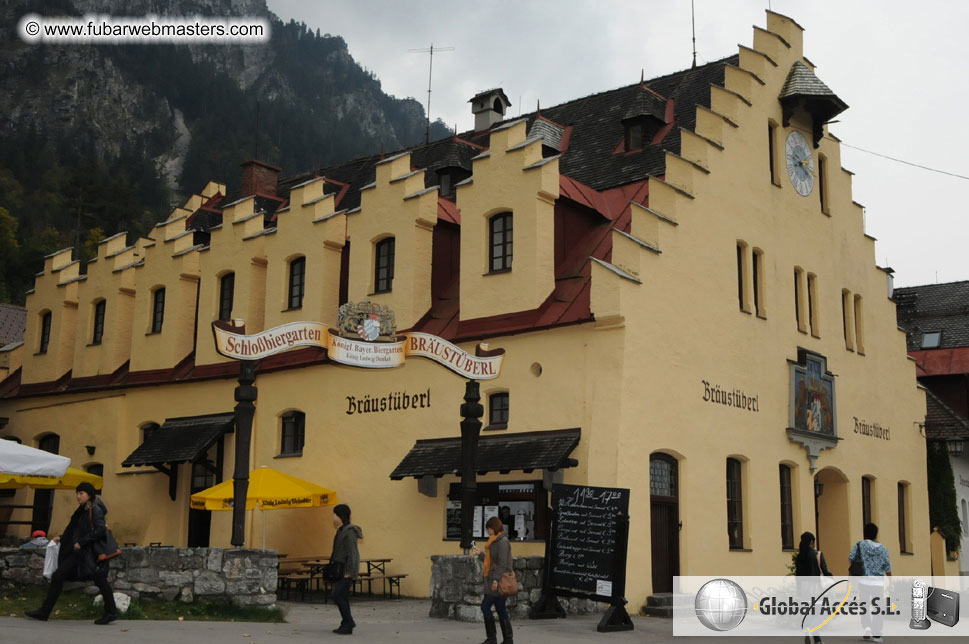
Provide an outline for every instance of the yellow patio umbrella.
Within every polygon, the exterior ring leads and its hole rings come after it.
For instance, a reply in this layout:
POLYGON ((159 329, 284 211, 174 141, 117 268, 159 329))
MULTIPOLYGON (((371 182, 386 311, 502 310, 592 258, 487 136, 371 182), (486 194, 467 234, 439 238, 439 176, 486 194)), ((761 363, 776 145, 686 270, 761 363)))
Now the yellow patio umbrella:
MULTIPOLYGON (((335 491, 281 472, 268 467, 261 467, 250 472, 246 503, 247 511, 257 508, 261 510, 331 506, 337 504, 337 495, 335 491)), ((190 503, 192 509, 203 510, 231 510, 234 505, 234 481, 230 479, 191 496, 190 503)), ((266 534, 265 515, 263 515, 263 547, 265 550, 266 534)))
POLYGON ((17 489, 29 486, 36 489, 75 489, 81 482, 90 482, 96 490, 100 490, 103 486, 103 477, 73 468, 68 467, 63 476, 53 476, 27 475, 4 473, 0 472, 0 489, 17 489))

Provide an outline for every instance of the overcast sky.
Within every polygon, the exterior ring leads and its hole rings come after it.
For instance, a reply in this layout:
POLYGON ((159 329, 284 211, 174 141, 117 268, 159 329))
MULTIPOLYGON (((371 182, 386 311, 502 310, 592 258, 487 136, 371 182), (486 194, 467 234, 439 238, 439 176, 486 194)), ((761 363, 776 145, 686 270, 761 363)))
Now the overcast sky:
MULTIPOLYGON (((474 127, 468 99, 480 90, 501 86, 511 100, 510 116, 535 110, 536 100, 547 106, 636 82, 644 69, 647 79, 690 67, 692 54, 690 0, 553 0, 484 1, 406 0, 318 1, 268 0, 269 9, 285 21, 292 19, 346 39, 352 57, 379 77, 385 92, 400 97, 412 96, 427 105, 428 55, 408 52, 413 49, 454 47, 434 55, 431 115, 462 131, 474 127)), ((811 0, 695 0, 698 64, 737 53, 737 44, 752 45, 754 25, 766 27, 765 8, 793 17, 805 30, 805 54, 817 67, 817 75, 851 107, 829 128, 843 143, 954 174, 969 176, 969 129, 965 115, 969 104, 969 36, 969 2, 950 0, 811 0)), ((895 268, 897 287, 969 279, 969 207, 965 204, 969 181, 917 168, 842 146, 842 166, 855 173, 852 198, 866 207, 866 231, 876 238, 876 263, 895 268)))

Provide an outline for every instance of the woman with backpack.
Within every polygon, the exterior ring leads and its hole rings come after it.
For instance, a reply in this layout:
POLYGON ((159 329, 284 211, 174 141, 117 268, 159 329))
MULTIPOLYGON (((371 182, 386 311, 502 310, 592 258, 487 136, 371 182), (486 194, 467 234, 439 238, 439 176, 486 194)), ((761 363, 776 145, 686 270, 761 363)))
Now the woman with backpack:
POLYGON ((106 507, 91 483, 83 482, 76 487, 77 508, 73 514, 67 527, 62 535, 53 539, 61 544, 57 571, 53 574, 47 596, 40 608, 26 611, 26 616, 43 621, 47 621, 60 594, 65 580, 93 580, 104 598, 105 614, 94 622, 99 625, 109 624, 118 617, 113 591, 107 581, 108 566, 106 562, 98 562, 94 544, 106 539, 107 530, 105 521, 106 507))

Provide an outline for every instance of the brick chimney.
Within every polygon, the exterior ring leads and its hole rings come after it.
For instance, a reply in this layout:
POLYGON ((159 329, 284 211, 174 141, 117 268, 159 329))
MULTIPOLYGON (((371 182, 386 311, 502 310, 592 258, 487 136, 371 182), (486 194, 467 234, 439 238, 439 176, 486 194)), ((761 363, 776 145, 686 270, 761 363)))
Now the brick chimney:
POLYGON ((281 172, 281 168, 255 159, 251 159, 241 164, 242 169, 241 196, 246 197, 257 194, 276 195, 277 189, 277 175, 281 172))

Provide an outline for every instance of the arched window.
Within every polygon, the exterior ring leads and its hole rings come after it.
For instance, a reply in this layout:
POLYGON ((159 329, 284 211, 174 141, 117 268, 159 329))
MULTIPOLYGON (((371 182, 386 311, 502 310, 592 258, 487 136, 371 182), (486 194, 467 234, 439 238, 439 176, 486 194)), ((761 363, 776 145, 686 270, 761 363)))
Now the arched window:
POLYGON ((234 296, 234 273, 230 272, 223 275, 220 279, 218 319, 221 321, 227 321, 231 319, 234 296))
POLYGON ((50 311, 46 311, 42 314, 41 318, 40 341, 38 349, 38 353, 42 354, 47 353, 49 345, 52 319, 52 314, 50 311))
POLYGON ((489 395, 489 422, 488 429, 502 429, 507 428, 509 416, 509 409, 510 397, 508 392, 497 392, 489 395))
POLYGON ((98 345, 102 343, 106 308, 106 300, 102 299, 95 303, 94 311, 93 324, 92 344, 98 345))
POLYGON ((511 270, 513 253, 513 216, 510 211, 492 216, 489 221, 490 259, 489 272, 499 272, 511 270))
POLYGON ((394 275, 395 251, 395 238, 389 237, 378 242, 375 247, 374 293, 380 293, 392 291, 392 286, 394 275))
POLYGON ((743 523, 742 480, 742 464, 738 459, 728 458, 726 462, 727 517, 727 526, 730 549, 744 549, 743 523))
POLYGON ((289 265, 289 286, 288 309, 294 309, 301 308, 305 289, 305 257, 299 257, 292 260, 289 265))
POLYGON ((286 456, 301 455, 305 440, 305 413, 298 411, 291 411, 282 415, 281 419, 282 423, 281 432, 280 455, 286 456))
POLYGON ((787 549, 792 549, 795 547, 794 536, 791 467, 784 464, 779 464, 780 505, 781 531, 782 544, 782 548, 787 549))
POLYGON ((163 286, 155 290, 153 294, 153 303, 152 314, 151 333, 161 333, 164 319, 166 290, 163 286))
MULTIPOLYGON (((49 530, 51 522, 54 490, 37 489, 34 493, 31 524, 31 530, 49 530)), ((59 435, 50 433, 38 438, 38 449, 55 454, 59 453, 59 435)))

